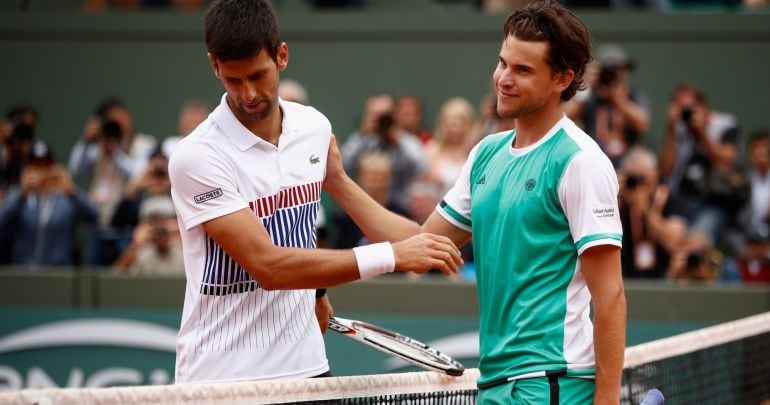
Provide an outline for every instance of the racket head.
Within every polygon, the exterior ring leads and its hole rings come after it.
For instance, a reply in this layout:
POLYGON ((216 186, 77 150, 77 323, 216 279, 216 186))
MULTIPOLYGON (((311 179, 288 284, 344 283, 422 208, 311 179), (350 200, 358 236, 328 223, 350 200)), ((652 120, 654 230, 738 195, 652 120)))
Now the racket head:
POLYGON ((424 369, 446 373, 451 376, 461 376, 465 370, 462 364, 451 357, 420 341, 370 323, 338 317, 331 317, 329 324, 329 328, 370 346, 385 353, 396 356, 409 363, 424 369))

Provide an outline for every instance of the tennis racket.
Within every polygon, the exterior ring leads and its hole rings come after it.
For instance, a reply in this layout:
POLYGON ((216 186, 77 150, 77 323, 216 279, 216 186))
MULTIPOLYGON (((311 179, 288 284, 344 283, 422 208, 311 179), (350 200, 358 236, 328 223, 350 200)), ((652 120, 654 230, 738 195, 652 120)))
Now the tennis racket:
POLYGON ((464 372, 464 367, 457 361, 422 342, 378 326, 369 323, 337 317, 331 317, 328 327, 333 330, 388 354, 396 356, 409 363, 428 370, 442 372, 452 376, 461 376, 464 372))

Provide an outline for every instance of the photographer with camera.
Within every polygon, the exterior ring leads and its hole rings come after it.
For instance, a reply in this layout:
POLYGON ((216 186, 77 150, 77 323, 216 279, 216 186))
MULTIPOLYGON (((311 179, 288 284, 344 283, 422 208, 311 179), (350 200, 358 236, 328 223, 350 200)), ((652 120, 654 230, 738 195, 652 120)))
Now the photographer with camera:
POLYGON ((154 138, 134 131, 132 116, 120 100, 108 97, 97 106, 95 116, 89 119, 85 127, 83 136, 74 146, 69 159, 69 169, 75 179, 89 184, 89 193, 91 201, 99 207, 99 226, 93 233, 86 252, 86 263, 94 265, 110 265, 130 241, 130 233, 126 234, 111 227, 111 221, 117 206, 122 196, 127 181, 146 166, 148 158, 156 143, 154 138))
POLYGON ((153 152, 147 165, 144 170, 129 181, 125 188, 122 200, 119 203, 112 218, 112 227, 119 229, 124 229, 131 230, 140 223, 140 213, 145 202, 152 197, 161 196, 165 196, 170 197, 170 181, 168 173, 168 158, 159 147, 153 152))
POLYGON ((10 243, 10 264, 14 265, 34 267, 41 266, 71 266, 75 264, 76 241, 75 234, 77 223, 82 220, 91 223, 97 222, 98 210, 88 199, 85 193, 76 188, 66 168, 56 162, 54 155, 47 144, 42 141, 35 141, 31 146, 27 163, 22 171, 20 185, 9 189, 7 197, 0 206, 0 229, 14 231, 10 243))
POLYGON ((623 276, 629 278, 663 278, 668 271, 672 257, 687 235, 687 226, 680 217, 664 217, 663 212, 668 196, 668 186, 660 183, 657 159, 653 152, 641 146, 636 146, 631 149, 622 161, 619 173, 620 191, 619 205, 621 222, 623 227, 623 247, 621 254, 623 276))
POLYGON ((131 244, 127 247, 113 265, 116 271, 137 275, 183 276, 184 272, 183 254, 180 235, 172 200, 169 195, 152 195, 143 201, 139 215, 140 221, 133 231, 131 244))
POLYGON ((737 119, 731 114, 711 110, 705 95, 700 89, 685 83, 674 90, 668 109, 665 140, 661 153, 661 171, 670 188, 670 196, 667 211, 671 214, 684 216, 693 230, 706 234, 717 246, 727 250, 728 255, 736 253, 724 236, 735 219, 735 215, 748 199, 749 189, 747 181, 737 166, 740 131, 737 119))
POLYGON ((595 62, 586 73, 588 88, 580 92, 564 106, 568 117, 581 124, 584 131, 593 135, 597 142, 613 163, 616 168, 631 146, 643 144, 644 134, 649 130, 650 116, 650 104, 647 96, 630 85, 630 75, 635 67, 634 61, 628 57, 624 49, 615 44, 606 44, 596 49, 595 62))
POLYGON ((394 109, 394 103, 391 95, 383 94, 370 97, 367 101, 360 129, 349 137, 342 149, 344 169, 353 177, 357 177, 361 158, 366 154, 372 152, 384 152, 390 160, 392 165, 392 174, 391 195, 394 201, 401 206, 407 206, 407 190, 415 178, 427 170, 426 158, 422 143, 415 135, 405 131, 397 126, 393 117, 394 109))

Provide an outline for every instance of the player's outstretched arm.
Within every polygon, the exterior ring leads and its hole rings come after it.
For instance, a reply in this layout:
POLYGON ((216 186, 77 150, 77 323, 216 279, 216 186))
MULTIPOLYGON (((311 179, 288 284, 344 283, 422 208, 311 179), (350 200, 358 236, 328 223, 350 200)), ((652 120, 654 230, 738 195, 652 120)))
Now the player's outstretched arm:
MULTIPOLYGON (((203 223, 204 231, 213 238, 216 243, 257 280, 262 288, 270 290, 283 289, 303 289, 320 288, 338 285, 359 279, 361 275, 372 276, 373 272, 360 271, 358 259, 352 250, 305 249, 277 247, 273 244, 266 230, 254 214, 247 209, 243 209, 203 223)), ((396 270, 422 273, 434 268, 440 270, 446 274, 456 273, 462 261, 459 251, 448 238, 431 234, 423 233, 392 244, 393 262, 396 270)), ((392 271, 392 264, 389 269, 385 269, 377 273, 392 271)))
POLYGON ((470 233, 453 225, 434 211, 424 224, 420 225, 409 219, 389 211, 374 200, 351 179, 347 175, 344 170, 340 153, 334 136, 332 134, 327 161, 327 172, 323 187, 340 205, 356 223, 369 240, 376 242, 383 241, 399 241, 422 232, 446 236, 457 246, 462 246, 472 238, 470 233))
POLYGON ((412 220, 391 212, 375 201, 352 180, 344 170, 341 155, 334 136, 332 134, 327 159, 327 170, 323 188, 355 222, 369 240, 374 242, 403 240, 420 232, 420 226, 412 220))

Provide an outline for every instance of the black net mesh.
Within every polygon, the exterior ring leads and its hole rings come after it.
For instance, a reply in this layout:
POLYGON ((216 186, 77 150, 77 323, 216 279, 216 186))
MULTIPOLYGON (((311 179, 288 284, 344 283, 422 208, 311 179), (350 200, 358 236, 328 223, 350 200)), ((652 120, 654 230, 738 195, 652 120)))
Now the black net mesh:
POLYGON ((477 390, 472 389, 470 390, 459 390, 421 393, 396 394, 367 397, 349 398, 334 400, 328 400, 301 402, 301 404, 332 404, 351 405, 355 404, 374 405, 389 405, 393 404, 404 405, 476 405, 477 390))
POLYGON ((667 404, 770 404, 770 333, 764 333, 677 356, 656 361, 625 369, 623 373, 623 395, 625 403, 639 404, 646 393, 653 388, 657 388, 664 394, 667 404))

